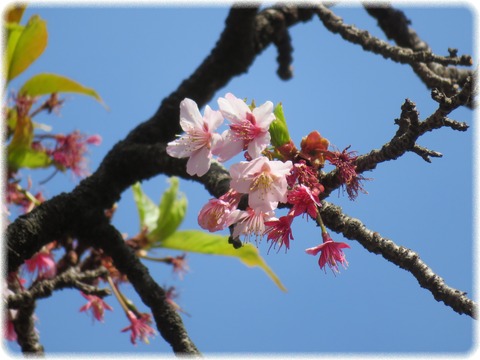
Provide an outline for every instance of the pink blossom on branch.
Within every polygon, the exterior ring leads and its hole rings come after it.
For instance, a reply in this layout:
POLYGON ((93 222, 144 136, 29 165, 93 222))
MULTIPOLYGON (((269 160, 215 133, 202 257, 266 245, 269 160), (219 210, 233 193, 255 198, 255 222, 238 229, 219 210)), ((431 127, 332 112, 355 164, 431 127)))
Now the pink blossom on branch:
POLYGON ((244 161, 231 166, 230 173, 232 179, 230 185, 236 191, 249 195, 249 206, 253 209, 266 212, 274 209, 278 206, 278 202, 287 202, 287 182, 286 177, 290 172, 292 165, 291 161, 284 162, 280 161, 271 161, 264 157, 260 157, 248 162, 244 161))
POLYGON ((148 336, 153 336, 156 334, 155 330, 148 325, 151 323, 151 318, 149 314, 145 313, 140 314, 140 317, 137 317, 131 310, 126 313, 131 324, 120 331, 122 332, 131 331, 130 338, 132 344, 136 345, 137 338, 142 340, 147 344, 149 343, 148 336))
POLYGON ((222 138, 213 149, 213 153, 219 157, 219 161, 223 162, 231 158, 242 151, 247 150, 249 158, 257 158, 270 143, 270 136, 269 129, 271 122, 276 119, 273 110, 273 103, 268 101, 252 110, 249 107, 242 99, 236 98, 232 93, 227 93, 224 98, 219 98, 218 103, 220 110, 224 117, 230 121, 229 129, 222 134, 222 138))
POLYGON ((228 221, 229 225, 234 225, 234 228, 232 236, 235 238, 236 237, 244 236, 246 240, 250 240, 250 236, 255 236, 256 243, 264 235, 265 231, 265 222, 269 221, 274 219, 274 212, 270 210, 271 211, 264 212, 256 209, 248 208, 244 211, 240 210, 235 210, 229 215, 229 219, 228 221))
POLYGON ((56 141, 55 149, 47 149, 47 154, 51 156, 56 165, 62 170, 69 169, 77 176, 83 176, 88 173, 85 162, 85 154, 87 151, 87 145, 99 145, 101 142, 101 137, 98 135, 93 135, 88 137, 78 131, 75 131, 67 135, 60 134, 53 136, 56 141))
POLYGON ((293 216, 297 216, 306 213, 315 219, 318 213, 318 209, 321 205, 318 196, 318 189, 314 188, 314 192, 304 185, 299 185, 294 188, 288 192, 287 197, 287 202, 293 205, 291 212, 293 216))
POLYGON ((267 241, 270 240, 271 241, 270 250, 273 245, 274 249, 279 244, 278 252, 282 246, 285 245, 285 252, 289 249, 290 244, 290 240, 294 240, 293 236, 291 226, 294 216, 290 215, 286 215, 288 216, 283 216, 278 219, 273 219, 265 222, 265 226, 267 226, 265 233, 267 236, 267 241))
POLYGON ((207 204, 203 206, 198 216, 198 224, 204 229, 213 232, 221 230, 227 227, 228 217, 231 211, 235 210, 241 198, 241 194, 230 188, 230 190, 219 198, 210 199, 207 204))
POLYGON ((82 292, 81 295, 89 301, 78 310, 81 312, 86 312, 90 310, 92 314, 93 318, 100 322, 103 322, 105 310, 113 311, 113 308, 109 305, 101 298, 95 295, 87 295, 82 292))
POLYGON ((51 249, 54 246, 48 245, 43 247, 40 251, 35 254, 29 259, 25 261, 25 266, 28 272, 33 273, 37 272, 39 278, 53 278, 56 274, 56 264, 51 249))
POLYGON ((345 187, 350 200, 355 200, 359 191, 366 193, 360 181, 368 180, 361 175, 357 174, 355 162, 357 158, 355 151, 346 151, 351 147, 349 146, 342 151, 329 151, 325 153, 325 157, 332 165, 336 166, 337 170, 338 178, 342 184, 345 187))
POLYGON ((338 264, 340 264, 345 268, 349 265, 342 250, 344 248, 351 248, 348 244, 341 242, 336 242, 332 240, 328 233, 324 232, 326 233, 322 233, 323 243, 315 247, 309 248, 305 250, 308 254, 316 256, 320 251, 319 264, 320 268, 325 270, 325 265, 329 266, 334 274, 339 273, 338 264))
POLYGON ((220 135, 213 132, 223 123, 223 118, 220 112, 212 110, 207 104, 203 117, 201 114, 197 105, 193 100, 186 98, 180 104, 180 124, 185 133, 184 135, 173 141, 168 143, 166 151, 171 156, 177 158, 189 158, 187 164, 187 174, 192 175, 203 176, 210 168, 212 154, 211 151, 212 146, 220 135))

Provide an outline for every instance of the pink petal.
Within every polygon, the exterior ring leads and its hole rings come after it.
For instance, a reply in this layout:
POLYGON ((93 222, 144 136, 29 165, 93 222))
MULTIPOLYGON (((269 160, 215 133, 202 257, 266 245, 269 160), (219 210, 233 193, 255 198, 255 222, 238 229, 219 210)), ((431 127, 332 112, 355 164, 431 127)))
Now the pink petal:
POLYGON ((192 154, 187 163, 187 174, 192 175, 202 176, 206 174, 209 169, 211 161, 210 158, 211 156, 209 148, 204 147, 199 150, 193 153, 192 154))
POLYGON ((269 101, 266 102, 260 106, 253 109, 253 113, 255 117, 257 122, 257 126, 258 126, 265 130, 268 130, 270 125, 273 120, 275 120, 275 116, 273 113, 273 103, 269 101))
POLYGON ((200 112, 196 103, 192 99, 185 98, 180 104, 180 121, 184 120, 185 121, 193 125, 198 128, 203 128, 203 118, 200 112))
POLYGON ((258 136, 250 142, 247 149, 249 154, 252 158, 256 158, 260 156, 262 152, 270 143, 271 137, 269 132, 265 132, 264 134, 258 136))
POLYGON ((224 120, 221 112, 220 111, 216 111, 212 110, 208 105, 205 108, 204 115, 204 119, 205 123, 207 123, 209 132, 213 132, 215 130, 222 124, 224 120))
POLYGON ((215 139, 215 142, 212 148, 212 153, 218 157, 218 161, 224 162, 230 159, 234 156, 240 153, 243 149, 243 141, 237 141, 231 137, 231 134, 229 130, 226 130, 222 135, 222 139, 215 139))

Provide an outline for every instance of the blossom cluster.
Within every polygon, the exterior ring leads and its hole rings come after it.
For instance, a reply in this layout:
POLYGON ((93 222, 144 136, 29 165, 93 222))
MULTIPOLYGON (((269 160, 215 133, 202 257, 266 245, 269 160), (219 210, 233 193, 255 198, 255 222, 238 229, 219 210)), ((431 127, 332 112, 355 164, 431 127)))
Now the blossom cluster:
POLYGON ((218 99, 219 110, 213 110, 207 104, 203 117, 195 101, 187 98, 180 103, 180 124, 185 133, 169 143, 166 150, 170 156, 178 158, 188 158, 186 170, 190 176, 203 176, 208 172, 214 155, 219 162, 224 162, 243 152, 244 160, 230 166, 229 172, 231 177, 230 190, 218 198, 210 199, 199 212, 198 219, 199 224, 203 229, 213 232, 230 227, 234 238, 242 237, 247 241, 253 238, 257 244, 265 235, 270 243, 270 247, 288 250, 293 239, 292 224, 295 217, 311 217, 321 224, 323 243, 317 247, 306 249, 307 254, 317 255, 321 251, 319 264, 322 269, 327 265, 335 272, 339 272, 337 264, 347 265, 342 249, 350 247, 344 243, 335 242, 331 239, 321 221, 319 209, 321 205, 320 198, 325 189, 319 180, 319 174, 326 161, 335 166, 338 180, 346 189, 351 200, 357 196, 359 191, 364 191, 360 183, 364 178, 356 172, 355 161, 355 152, 347 152, 348 147, 342 152, 328 150, 329 142, 316 131, 303 138, 298 150, 288 135, 286 127, 272 126, 273 122, 278 122, 273 103, 268 101, 257 107, 253 104, 249 107, 245 101, 228 92, 224 97, 218 99), (287 215, 277 217, 275 213, 279 206, 289 208, 287 215), (228 122, 228 128, 221 133, 217 132, 225 118, 228 122), (239 207, 243 197, 248 197, 248 205, 239 207), (284 138, 281 143, 272 139, 284 138))

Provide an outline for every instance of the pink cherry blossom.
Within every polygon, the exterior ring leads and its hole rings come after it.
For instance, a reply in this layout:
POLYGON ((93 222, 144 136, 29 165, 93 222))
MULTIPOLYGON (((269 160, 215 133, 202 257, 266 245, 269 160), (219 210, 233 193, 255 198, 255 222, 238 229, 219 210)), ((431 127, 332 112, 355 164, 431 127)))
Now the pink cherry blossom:
POLYGON ((166 298, 166 302, 170 304, 175 310, 176 311, 184 313, 186 315, 190 316, 190 314, 188 313, 175 302, 174 299, 178 297, 177 289, 173 286, 169 286, 171 287, 166 288, 165 293, 166 298))
POLYGON ((33 273, 38 272, 38 277, 47 278, 51 278, 55 276, 56 272, 56 264, 53 255, 48 247, 44 246, 40 251, 35 254, 29 259, 25 261, 25 265, 28 272, 33 273))
POLYGON ((85 154, 87 151, 87 145, 99 145, 101 142, 101 137, 98 135, 94 135, 87 137, 78 131, 75 131, 67 135, 59 134, 54 136, 56 143, 55 148, 46 150, 47 154, 51 156, 58 167, 62 169, 69 169, 77 176, 84 176, 88 174, 85 161, 85 154))
POLYGON ((262 151, 270 144, 270 137, 269 128, 271 123, 275 118, 273 111, 273 103, 268 101, 252 110, 249 107, 242 99, 236 98, 232 93, 227 93, 224 98, 219 98, 218 103, 220 110, 224 117, 230 121, 230 129, 225 131, 222 135, 222 139, 218 142, 218 146, 214 148, 213 153, 219 157, 219 161, 226 161, 242 151, 247 150, 249 157, 253 159, 261 155, 262 151))
POLYGON ((198 223, 202 228, 213 232, 221 230, 227 227, 228 217, 231 211, 235 210, 240 200, 241 194, 230 188, 230 190, 219 198, 210 199, 206 205, 201 210, 198 216, 198 223))
POLYGON ((189 270, 189 269, 186 258, 186 254, 184 253, 181 255, 179 255, 175 257, 171 257, 171 263, 173 267, 173 272, 177 274, 180 279, 183 279, 183 277, 189 270))
POLYGON ((272 220, 274 217, 274 211, 269 211, 265 212, 252 209, 253 208, 248 208, 244 211, 240 210, 235 210, 230 214, 229 219, 229 225, 235 225, 232 236, 235 238, 236 237, 244 236, 246 240, 250 240, 251 235, 255 236, 256 243, 264 235, 265 231, 265 222, 272 220))
MULTIPOLYGON (((297 216, 306 213, 315 219, 317 215, 318 211, 317 207, 321 206, 318 196, 313 193, 309 188, 304 185, 300 185, 289 191, 287 195, 287 202, 293 205, 291 212, 293 213, 293 216, 297 216)), ((319 191, 315 188, 315 192, 319 191)))
POLYGON ((104 314, 105 310, 113 311, 113 308, 109 305, 101 298, 95 295, 87 295, 82 292, 81 295, 89 301, 78 310, 81 312, 85 312, 90 310, 94 319, 98 321, 103 322, 104 318, 104 314))
POLYGON ((367 193, 364 189, 361 183, 362 180, 368 180, 356 172, 356 160, 359 156, 356 156, 356 151, 346 151, 351 147, 349 146, 341 152, 339 151, 326 152, 325 158, 337 168, 337 174, 338 178, 344 187, 345 187, 350 200, 355 200, 359 192, 367 193))
POLYGON ((338 265, 339 263, 345 268, 349 265, 342 250, 344 248, 351 248, 348 244, 341 242, 336 242, 332 240, 328 233, 322 233, 323 243, 315 247, 309 248, 305 250, 308 254, 314 255, 314 256, 321 252, 319 259, 319 264, 320 268, 325 270, 325 265, 329 266, 334 274, 339 272, 338 265))
POLYGON ((132 344, 136 345, 136 338, 143 340, 146 344, 150 343, 147 336, 153 336, 156 334, 155 330, 148 325, 151 323, 151 318, 149 314, 144 313, 140 314, 140 317, 137 317, 132 311, 128 311, 127 316, 131 324, 127 327, 121 330, 122 332, 131 331, 130 339, 132 344))
POLYGON ((166 151, 171 156, 177 158, 189 158, 187 164, 187 173, 191 175, 203 176, 210 168, 212 154, 211 151, 212 146, 220 135, 213 132, 223 123, 223 117, 219 111, 214 111, 207 104, 203 118, 200 112, 197 105, 193 100, 186 98, 180 104, 180 124, 185 133, 184 135, 173 141, 168 143, 166 151))
POLYGON ((278 206, 278 202, 287 202, 287 184, 286 175, 289 174, 292 167, 292 161, 283 162, 274 160, 273 162, 264 157, 260 157, 248 162, 240 162, 231 166, 230 173, 232 179, 230 184, 233 189, 241 193, 245 193, 249 195, 249 206, 256 210, 265 211, 273 210, 278 206))
POLYGON ((273 219, 264 223, 267 227, 264 234, 267 234, 267 240, 271 240, 270 250, 273 245, 274 249, 278 243, 279 245, 278 252, 282 246, 285 245, 286 251, 289 249, 290 244, 290 240, 294 240, 292 233, 291 226, 294 216, 290 215, 286 215, 288 216, 283 216, 278 219, 273 219))

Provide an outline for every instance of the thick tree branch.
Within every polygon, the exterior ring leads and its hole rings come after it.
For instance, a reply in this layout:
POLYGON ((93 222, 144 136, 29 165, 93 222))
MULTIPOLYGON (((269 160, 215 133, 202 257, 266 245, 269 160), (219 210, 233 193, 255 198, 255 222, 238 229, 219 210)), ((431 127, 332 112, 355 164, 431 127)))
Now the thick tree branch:
MULTIPOLYGON (((92 176, 85 179, 70 193, 63 193, 42 204, 29 213, 17 219, 7 228, 8 272, 16 271, 21 264, 48 243, 64 236, 70 236, 104 250, 114 261, 115 266, 128 277, 145 304, 151 308, 159 331, 176 353, 200 354, 186 332, 179 316, 166 302, 164 290, 156 284, 144 266, 125 244, 119 232, 106 221, 103 210, 110 208, 120 197, 124 190, 138 181, 144 180, 161 173, 178 176, 203 183, 211 194, 218 197, 227 191, 229 184, 229 175, 221 165, 214 163, 208 173, 201 178, 193 178, 185 173, 185 159, 175 159, 167 156, 165 151, 166 143, 174 138, 181 131, 178 120, 180 101, 187 97, 195 100, 200 107, 206 104, 218 90, 225 86, 232 78, 246 72, 258 55, 270 44, 275 43, 281 56, 280 67, 290 63, 291 51, 287 28, 299 22, 310 20, 316 11, 324 20, 328 9, 322 7, 299 8, 292 6, 278 6, 258 12, 258 7, 243 8, 235 7, 229 13, 224 31, 211 53, 188 79, 184 80, 172 94, 164 99, 156 113, 148 120, 136 127, 126 138, 115 145, 92 176)), ((454 57, 439 57, 427 51, 414 52, 394 48, 380 47, 381 54, 404 62, 421 61, 437 61, 441 63, 463 63, 466 59, 454 57)), ((31 326, 33 309, 23 310, 21 320, 30 318, 30 325, 25 321, 18 324, 31 326)), ((39 349, 38 341, 26 341, 28 349, 39 349)), ((404 133, 403 138, 411 150, 415 143, 404 133)), ((33 334, 26 329, 25 334, 33 334)), ((414 118, 408 117, 411 124, 414 118)), ((334 20, 333 26, 339 26, 334 20)))
POLYGON ((437 301, 441 301, 459 314, 466 314, 476 319, 476 303, 467 297, 466 293, 450 287, 421 260, 418 254, 411 250, 402 246, 399 246, 389 239, 383 237, 378 233, 368 229, 360 220, 350 217, 343 213, 340 207, 327 202, 323 200, 321 210, 322 218, 325 224, 332 230, 338 233, 342 233, 346 238, 358 241, 364 248, 373 253, 382 255, 385 259, 410 272, 417 280, 422 287, 430 291, 437 301))
POLYGON ((171 345, 174 352, 177 354, 201 355, 199 351, 188 335, 185 329, 181 318, 174 308, 166 301, 166 296, 165 292, 153 279, 148 270, 141 262, 130 247, 126 244, 120 232, 110 225, 106 216, 100 222, 98 215, 90 221, 93 226, 84 229, 79 234, 79 240, 89 243, 102 249, 106 255, 111 257, 116 268, 122 273, 127 275, 130 282, 146 306, 148 306, 151 310, 158 329, 163 338, 171 345))

